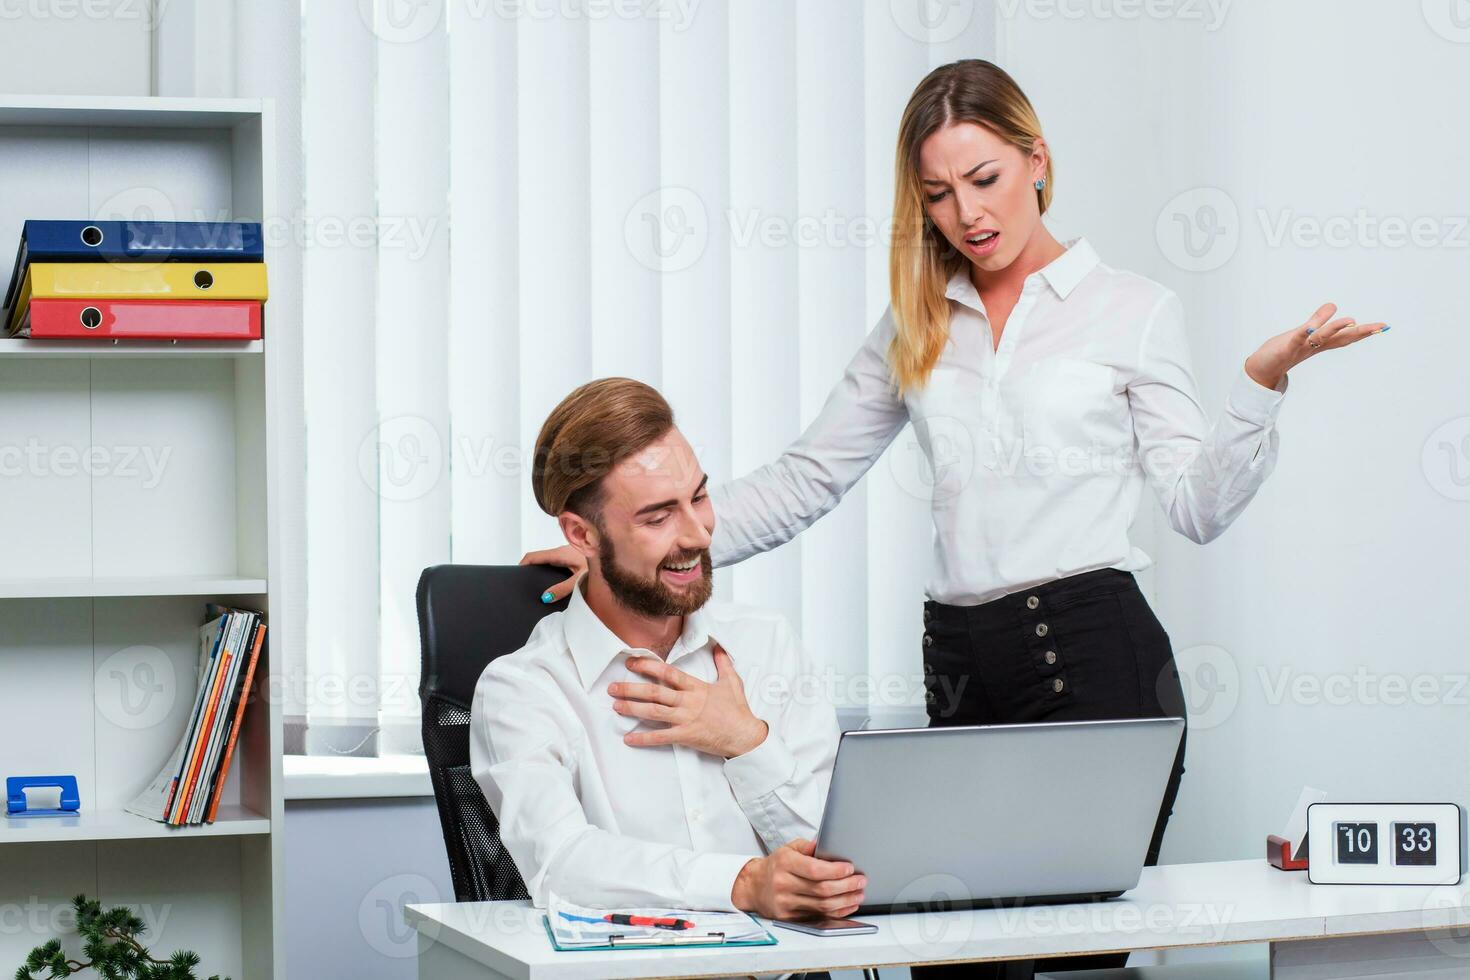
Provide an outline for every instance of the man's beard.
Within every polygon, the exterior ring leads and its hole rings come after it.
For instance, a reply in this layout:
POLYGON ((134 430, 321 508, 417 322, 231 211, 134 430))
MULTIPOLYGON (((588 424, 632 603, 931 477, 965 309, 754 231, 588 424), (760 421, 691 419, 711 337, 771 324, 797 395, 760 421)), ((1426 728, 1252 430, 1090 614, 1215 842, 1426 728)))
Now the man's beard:
MULTIPOLYGON (((708 601, 712 593, 712 562, 707 549, 700 553, 701 577, 684 592, 676 592, 663 583, 656 572, 651 580, 641 578, 623 569, 617 564, 614 547, 605 533, 599 556, 599 567, 611 593, 618 602, 635 612, 647 616, 683 616, 698 610, 708 601)), ((686 554, 666 561, 687 561, 691 555, 686 554)))

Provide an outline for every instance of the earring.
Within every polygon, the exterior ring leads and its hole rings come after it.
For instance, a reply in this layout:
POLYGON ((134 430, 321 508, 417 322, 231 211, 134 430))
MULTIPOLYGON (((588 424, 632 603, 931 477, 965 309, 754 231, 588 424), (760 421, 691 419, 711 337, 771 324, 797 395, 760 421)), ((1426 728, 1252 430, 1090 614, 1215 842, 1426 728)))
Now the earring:
POLYGON ((1036 180, 1034 184, 1035 189, 1039 191, 1044 189, 1046 184, 1046 180, 1044 177, 1036 180))

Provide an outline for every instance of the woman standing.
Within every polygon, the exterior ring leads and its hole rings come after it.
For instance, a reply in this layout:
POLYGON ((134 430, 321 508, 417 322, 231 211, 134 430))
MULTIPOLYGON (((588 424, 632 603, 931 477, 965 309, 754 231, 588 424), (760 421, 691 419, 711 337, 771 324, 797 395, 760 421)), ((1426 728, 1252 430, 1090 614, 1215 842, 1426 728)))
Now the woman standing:
MULTIPOLYGON (((1185 715, 1168 637, 1131 574, 1151 562, 1127 537, 1145 481, 1151 484, 1175 530, 1202 544, 1221 534, 1242 511, 1274 466, 1278 443, 1275 424, 1289 369, 1322 351, 1341 348, 1388 327, 1335 317, 1335 306, 1325 304, 1301 326, 1271 338, 1245 360, 1212 427, 1195 393, 1180 300, 1161 284, 1105 265, 1085 239, 1059 243, 1041 221, 1053 195, 1052 160, 1033 107, 1009 75, 989 62, 968 59, 933 70, 914 91, 899 126, 889 306, 806 432, 779 459, 712 492, 717 525, 711 550, 715 564, 729 564, 783 544, 833 508, 910 422, 933 469, 933 562, 923 614, 922 652, 931 725, 957 725, 1185 715)), ((1146 859, 1155 865, 1183 771, 1182 740, 1146 859)), ((973 965, 915 970, 915 976, 1016 976, 1017 969, 973 965)), ((1123 965, 1121 954, 1037 962, 1038 970, 1123 965)), ((575 567, 577 556, 559 548, 522 559, 575 567)), ((546 599, 565 595, 570 579, 546 599)))

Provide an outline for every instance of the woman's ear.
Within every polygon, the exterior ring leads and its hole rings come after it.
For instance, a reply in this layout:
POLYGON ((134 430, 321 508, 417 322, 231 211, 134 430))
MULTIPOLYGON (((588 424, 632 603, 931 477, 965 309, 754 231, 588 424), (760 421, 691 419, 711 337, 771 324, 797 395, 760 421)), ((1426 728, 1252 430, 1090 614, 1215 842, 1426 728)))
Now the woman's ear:
POLYGON ((1045 177, 1049 156, 1049 147, 1043 138, 1039 137, 1034 142, 1029 158, 1031 166, 1031 182, 1045 177))

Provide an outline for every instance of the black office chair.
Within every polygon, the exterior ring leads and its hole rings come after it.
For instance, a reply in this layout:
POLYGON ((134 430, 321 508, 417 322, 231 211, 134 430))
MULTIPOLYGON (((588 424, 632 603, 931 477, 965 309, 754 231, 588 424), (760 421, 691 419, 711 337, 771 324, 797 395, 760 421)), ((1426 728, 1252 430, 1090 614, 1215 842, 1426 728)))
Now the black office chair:
POLYGON ((544 566, 498 566, 442 565, 425 568, 417 587, 417 604, 422 656, 420 692, 422 707, 422 736, 457 901, 479 901, 529 898, 522 878, 500 840, 498 822, 469 768, 470 705, 477 682, 487 663, 524 645, 539 619, 551 612, 566 608, 566 600, 547 606, 538 596, 567 575, 563 570, 544 566))

